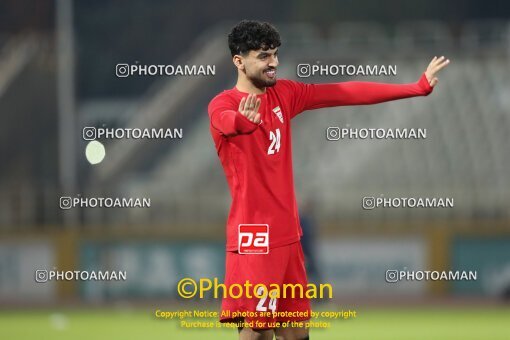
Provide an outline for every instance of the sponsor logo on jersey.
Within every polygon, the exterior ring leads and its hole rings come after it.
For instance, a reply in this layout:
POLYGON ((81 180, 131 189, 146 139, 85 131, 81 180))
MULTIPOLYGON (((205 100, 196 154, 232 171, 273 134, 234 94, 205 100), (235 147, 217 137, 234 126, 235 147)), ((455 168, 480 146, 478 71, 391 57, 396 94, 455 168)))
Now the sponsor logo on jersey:
POLYGON ((284 122, 283 117, 283 115, 279 106, 276 107, 272 109, 273 113, 277 116, 281 123, 283 123, 284 122))
POLYGON ((238 245, 238 250, 239 254, 269 254, 269 226, 266 224, 239 224, 238 245))

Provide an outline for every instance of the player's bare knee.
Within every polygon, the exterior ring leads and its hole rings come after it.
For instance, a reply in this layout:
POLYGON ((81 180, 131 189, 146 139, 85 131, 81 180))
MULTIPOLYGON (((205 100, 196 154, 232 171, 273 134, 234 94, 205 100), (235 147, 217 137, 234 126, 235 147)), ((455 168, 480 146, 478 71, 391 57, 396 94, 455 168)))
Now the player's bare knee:
POLYGON ((310 339, 309 335, 303 336, 301 336, 290 333, 291 334, 285 335, 281 335, 283 334, 277 335, 275 336, 276 340, 308 340, 310 339))
POLYGON ((279 328, 281 329, 275 329, 275 336, 277 340, 308 340, 309 338, 309 332, 308 328, 291 328, 283 329, 279 328))
POLYGON ((273 338, 274 332, 272 329, 260 330, 253 329, 249 328, 241 328, 243 329, 239 329, 239 340, 272 340, 273 338))
POLYGON ((287 335, 283 335, 279 334, 281 335, 276 335, 276 340, 308 340, 311 338, 307 335, 305 336, 287 335))

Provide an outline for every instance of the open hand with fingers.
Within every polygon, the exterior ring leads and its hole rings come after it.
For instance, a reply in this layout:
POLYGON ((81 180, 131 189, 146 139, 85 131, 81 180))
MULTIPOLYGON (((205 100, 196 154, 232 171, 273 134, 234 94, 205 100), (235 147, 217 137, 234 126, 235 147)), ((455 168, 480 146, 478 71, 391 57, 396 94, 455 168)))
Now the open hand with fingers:
POLYGON ((249 94, 248 97, 243 97, 241 100, 238 111, 249 120, 254 123, 259 124, 261 120, 261 116, 258 112, 261 103, 261 99, 254 94, 249 94))
POLYGON ((450 63, 450 60, 445 58, 444 56, 439 57, 441 58, 434 57, 428 66, 425 72, 425 75, 431 87, 433 87, 438 83, 438 79, 436 75, 438 72, 450 63))

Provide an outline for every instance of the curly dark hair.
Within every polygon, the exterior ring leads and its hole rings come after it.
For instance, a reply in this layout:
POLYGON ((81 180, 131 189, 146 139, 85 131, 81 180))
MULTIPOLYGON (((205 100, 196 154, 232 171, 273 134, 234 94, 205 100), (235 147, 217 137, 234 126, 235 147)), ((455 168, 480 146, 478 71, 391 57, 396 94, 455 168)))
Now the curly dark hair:
POLYGON ((281 42, 279 33, 274 26, 266 22, 255 21, 251 20, 243 20, 233 27, 228 37, 228 43, 232 56, 239 54, 245 54, 252 50, 256 50, 261 48, 264 50, 272 49, 280 46, 281 42))

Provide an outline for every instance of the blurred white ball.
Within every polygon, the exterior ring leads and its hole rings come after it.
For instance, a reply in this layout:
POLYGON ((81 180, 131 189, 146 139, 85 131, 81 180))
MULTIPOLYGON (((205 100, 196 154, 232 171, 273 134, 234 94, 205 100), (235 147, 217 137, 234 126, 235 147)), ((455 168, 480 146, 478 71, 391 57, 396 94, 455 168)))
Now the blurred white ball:
POLYGON ((86 157, 89 162, 94 165, 99 163, 104 159, 105 155, 105 149, 102 143, 99 142, 94 140, 89 142, 86 147, 85 152, 86 157))

